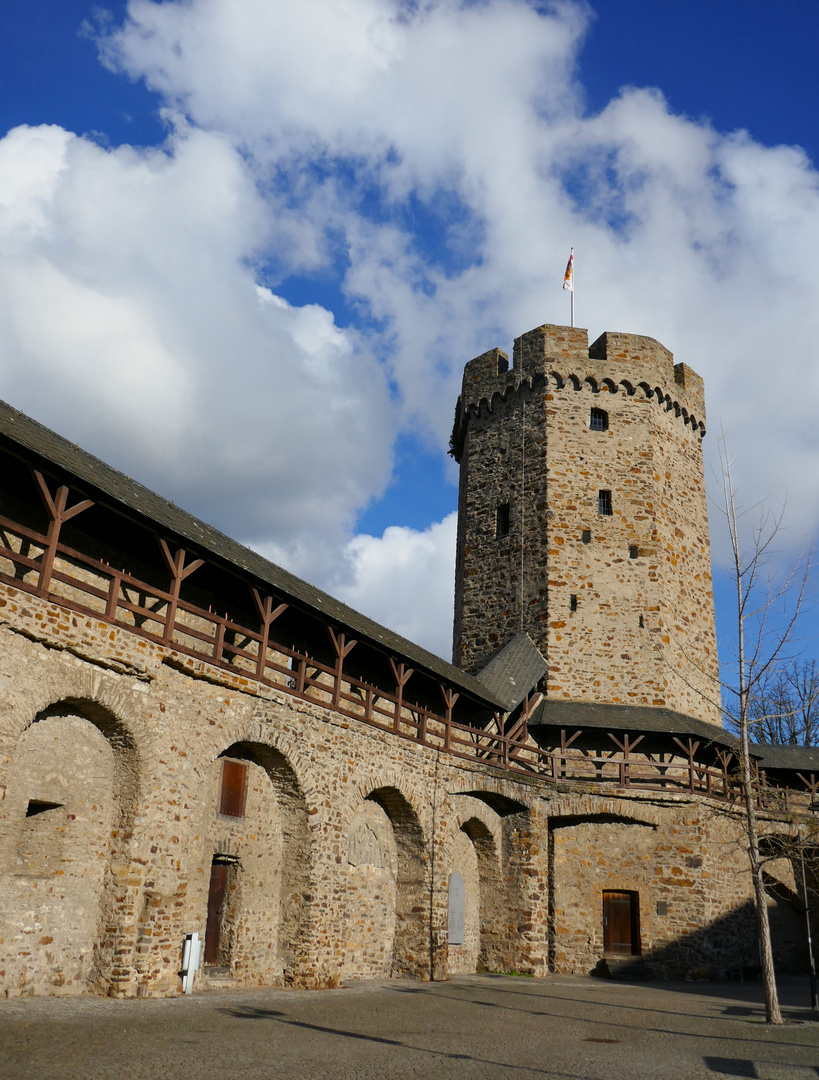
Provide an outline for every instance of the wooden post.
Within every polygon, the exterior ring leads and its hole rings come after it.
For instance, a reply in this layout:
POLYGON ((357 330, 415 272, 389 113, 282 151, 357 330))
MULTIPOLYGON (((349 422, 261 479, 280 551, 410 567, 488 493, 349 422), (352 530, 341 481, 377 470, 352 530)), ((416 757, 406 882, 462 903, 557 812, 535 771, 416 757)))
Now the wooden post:
POLYGON ((614 734, 609 731, 608 736, 623 753, 623 758, 619 764, 619 768, 620 786, 625 787, 630 786, 629 765, 630 754, 639 744, 643 740, 645 736, 639 736, 631 742, 628 733, 623 733, 623 740, 621 743, 614 734))
POLYGON ((66 510, 69 488, 64 485, 57 489, 56 498, 52 498, 43 474, 37 470, 33 470, 41 498, 49 515, 49 524, 47 532, 47 544, 41 560, 37 592, 41 596, 48 595, 62 524, 95 504, 92 500, 85 499, 66 510))
POLYGON ((257 660, 257 668, 256 672, 257 678, 264 678, 266 665, 266 654, 268 646, 270 626, 289 606, 285 603, 281 603, 273 610, 273 599, 268 595, 262 599, 258 590, 254 587, 252 592, 261 623, 259 649, 257 660))
POLYGON ((407 682, 414 672, 414 669, 406 668, 402 661, 399 665, 390 657, 389 659, 396 683, 396 703, 393 728, 397 733, 400 729, 400 724, 401 712, 403 704, 403 689, 407 682))
POLYGON ((674 735, 673 740, 683 751, 686 755, 688 759, 689 789, 691 792, 695 792, 695 780, 694 755, 701 744, 698 740, 696 743, 689 737, 687 746, 674 735))
POLYGON ((173 556, 164 538, 158 537, 159 543, 167 565, 172 577, 171 587, 169 591, 171 596, 166 614, 166 618, 163 639, 166 643, 172 643, 181 585, 187 577, 204 564, 204 559, 196 559, 186 567, 185 562, 186 551, 180 547, 173 556))
POLYGON ((446 707, 444 744, 445 749, 449 750, 451 746, 451 736, 452 714, 453 707, 460 695, 449 687, 439 684, 439 688, 443 698, 446 707))
POLYGON ((111 576, 106 604, 106 618, 110 621, 114 621, 116 617, 116 612, 121 584, 121 575, 115 572, 111 576))
POLYGON ((334 684, 332 702, 332 707, 339 709, 342 682, 343 662, 346 657, 357 644, 357 639, 347 643, 345 633, 336 634, 328 624, 327 630, 336 654, 336 659, 334 675, 334 684))
POLYGON ((225 621, 217 616, 213 656, 215 663, 221 663, 223 651, 225 631, 225 621))
MULTIPOLYGON (((565 753, 571 746, 582 734, 582 730, 577 730, 571 738, 567 739, 565 729, 561 729, 561 750, 559 778, 564 780, 566 776, 566 762, 565 753)), ((556 775, 552 778, 557 779, 556 775)))

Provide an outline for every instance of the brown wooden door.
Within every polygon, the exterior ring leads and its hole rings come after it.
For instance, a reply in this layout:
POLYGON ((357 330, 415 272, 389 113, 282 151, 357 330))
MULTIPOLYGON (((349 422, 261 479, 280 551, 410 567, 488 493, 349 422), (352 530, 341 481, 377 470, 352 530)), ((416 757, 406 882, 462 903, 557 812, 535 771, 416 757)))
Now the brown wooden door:
POLYGON ((631 955, 637 951, 637 942, 636 938, 637 918, 636 912, 637 896, 632 892, 606 891, 603 895, 604 950, 606 954, 621 955, 631 955))
POLYGON ((224 863, 213 863, 211 868, 205 940, 204 965, 218 965, 220 938, 223 912, 227 891, 229 866, 224 863))

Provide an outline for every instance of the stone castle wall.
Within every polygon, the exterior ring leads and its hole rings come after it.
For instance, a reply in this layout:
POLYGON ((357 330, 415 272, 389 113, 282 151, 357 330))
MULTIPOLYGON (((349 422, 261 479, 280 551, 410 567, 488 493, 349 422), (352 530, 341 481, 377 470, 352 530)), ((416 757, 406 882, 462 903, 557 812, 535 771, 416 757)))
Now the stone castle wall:
POLYGON ((347 979, 395 974, 440 978, 461 971, 584 972, 594 967, 602 950, 601 889, 626 888, 639 892, 644 956, 659 974, 686 975, 702 968, 717 978, 746 961, 750 888, 731 811, 694 796, 621 792, 547 781, 456 758, 324 708, 194 661, 121 629, 2 584, 0 604, 0 985, 6 995, 96 992, 123 995, 176 994, 183 933, 205 930, 210 867, 214 858, 229 860, 233 877, 219 966, 198 977, 197 986, 278 984, 332 987, 347 979), (249 766, 243 818, 219 813, 219 780, 224 758, 249 766), (466 885, 465 941, 447 946, 448 881, 457 870, 466 885), (703 930, 712 923, 722 928, 717 950, 703 930))
POLYGON ((546 692, 551 696, 592 701, 664 706, 719 723, 716 646, 706 500, 701 447, 704 418, 702 380, 653 339, 607 333, 589 349, 585 330, 546 326, 526 334, 515 342, 514 368, 506 372, 504 355, 496 349, 467 364, 453 442, 461 466, 455 614, 454 663, 475 673, 522 628, 528 632, 549 663, 546 692), (509 504, 509 534, 497 536, 498 506, 509 504), (606 412, 607 430, 590 429, 592 408, 606 412), (611 516, 599 513, 599 492, 611 493, 611 516))

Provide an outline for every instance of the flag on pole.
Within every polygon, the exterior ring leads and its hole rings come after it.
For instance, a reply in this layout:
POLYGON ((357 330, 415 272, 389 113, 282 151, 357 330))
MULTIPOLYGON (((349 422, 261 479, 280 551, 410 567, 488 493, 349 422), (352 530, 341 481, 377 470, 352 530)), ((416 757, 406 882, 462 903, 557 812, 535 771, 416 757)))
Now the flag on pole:
POLYGON ((563 286, 564 290, 574 291, 573 274, 573 246, 569 258, 564 275, 563 286))

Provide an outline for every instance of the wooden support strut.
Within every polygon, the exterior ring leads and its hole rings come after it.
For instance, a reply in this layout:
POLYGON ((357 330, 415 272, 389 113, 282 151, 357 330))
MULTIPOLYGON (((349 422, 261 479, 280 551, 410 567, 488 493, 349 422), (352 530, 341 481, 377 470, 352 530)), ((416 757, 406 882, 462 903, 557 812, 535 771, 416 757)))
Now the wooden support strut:
POLYGON ((340 703, 343 667, 344 660, 358 642, 354 640, 347 642, 345 633, 336 634, 332 627, 328 625, 327 631, 336 654, 332 703, 337 708, 340 703))
POLYGON ((263 678, 265 674, 267 649, 269 640, 270 626, 290 605, 281 602, 274 610, 273 605, 273 598, 268 595, 263 600, 258 590, 254 587, 252 592, 261 623, 259 648, 256 672, 257 678, 263 678))
POLYGON ((815 798, 819 789, 819 779, 815 773, 809 773, 810 779, 809 779, 799 771, 797 775, 811 792, 814 797, 815 798))
POLYGON ((49 515, 49 524, 47 532, 47 544, 41 560, 37 592, 41 596, 47 596, 50 585, 62 524, 95 504, 91 499, 84 499, 67 510, 66 505, 69 493, 69 487, 64 485, 57 488, 56 498, 52 498, 43 474, 37 470, 33 471, 41 498, 49 515))
POLYGON ((553 779, 565 779, 566 775, 566 762, 565 753, 572 745, 583 733, 582 729, 576 731, 571 737, 567 739, 567 734, 565 729, 561 729, 560 734, 561 750, 559 776, 555 767, 556 763, 554 756, 552 756, 552 769, 553 779))
POLYGON ((186 567, 185 562, 186 550, 181 548, 172 556, 168 545, 163 537, 158 537, 159 544, 172 577, 171 587, 169 591, 171 598, 168 604, 163 640, 168 643, 172 642, 179 599, 181 584, 187 577, 204 564, 204 559, 196 559, 186 567))
POLYGON ((623 740, 621 743, 612 732, 607 732, 608 736, 615 745, 622 751, 624 756, 620 764, 620 785, 624 787, 629 787, 629 758, 630 754, 639 744, 646 737, 642 735, 630 742, 628 733, 623 733, 623 740))
POLYGON ((450 750, 451 742, 452 710, 460 695, 449 687, 439 684, 439 688, 446 708, 444 746, 446 750, 450 750))
MULTIPOLYGON (((515 744, 515 750, 522 750, 528 739, 528 720, 534 710, 543 698, 543 694, 536 691, 524 697, 520 716, 517 721, 507 732, 507 740, 510 745, 515 744)), ((512 757, 516 756, 512 753, 512 757)))
POLYGON ((695 742, 689 737, 687 746, 679 739, 673 735, 673 741, 681 748, 688 759, 689 789, 692 793, 695 789, 695 779, 694 756, 700 745, 700 741, 695 742))
POLYGON ((407 682, 414 672, 413 668, 407 668, 403 662, 397 664, 391 656, 389 660, 396 683, 396 703, 394 717, 393 728, 397 733, 400 729, 400 725, 401 713, 403 705, 403 689, 407 682))

